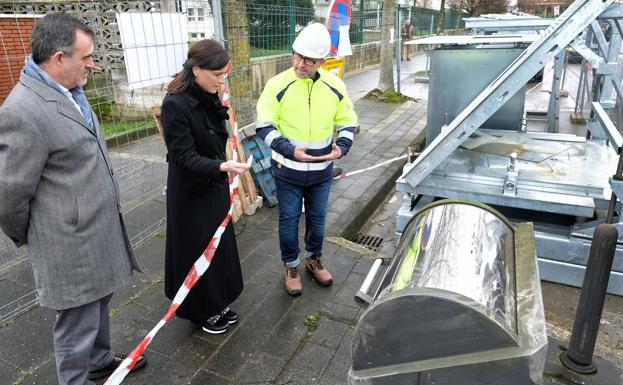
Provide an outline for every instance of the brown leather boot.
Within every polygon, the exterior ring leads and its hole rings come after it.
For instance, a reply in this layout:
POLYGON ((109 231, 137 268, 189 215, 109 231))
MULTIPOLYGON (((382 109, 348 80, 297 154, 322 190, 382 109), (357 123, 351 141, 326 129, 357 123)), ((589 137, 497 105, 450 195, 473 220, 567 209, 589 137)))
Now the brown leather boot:
POLYGON ((288 294, 295 297, 301 295, 302 291, 302 285, 299 271, 299 267, 285 267, 285 288, 288 294))
POLYGON ((313 257, 307 258, 305 260, 306 271, 312 275, 321 286, 326 287, 331 286, 333 281, 330 273, 325 267, 320 258, 313 257))

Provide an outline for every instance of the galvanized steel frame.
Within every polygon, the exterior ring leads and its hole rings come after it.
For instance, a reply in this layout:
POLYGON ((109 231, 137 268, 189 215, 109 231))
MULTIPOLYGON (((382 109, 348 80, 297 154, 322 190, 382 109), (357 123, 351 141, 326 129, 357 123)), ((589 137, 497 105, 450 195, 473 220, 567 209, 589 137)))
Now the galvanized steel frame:
POLYGON ((469 104, 467 108, 452 121, 448 126, 424 151, 415 162, 407 166, 397 184, 407 184, 405 190, 413 189, 427 176, 482 124, 525 84, 533 76, 541 69, 547 56, 556 54, 574 40, 577 35, 583 30, 611 4, 612 0, 603 1, 599 0, 577 0, 545 31, 541 38, 533 43, 489 86, 469 104))

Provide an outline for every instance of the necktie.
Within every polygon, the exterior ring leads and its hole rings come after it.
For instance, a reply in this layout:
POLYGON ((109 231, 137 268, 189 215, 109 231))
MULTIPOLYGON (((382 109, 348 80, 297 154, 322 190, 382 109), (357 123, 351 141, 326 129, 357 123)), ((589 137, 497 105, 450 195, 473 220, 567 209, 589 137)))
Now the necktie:
POLYGON ((87 99, 82 88, 83 87, 76 87, 70 90, 70 91, 74 99, 79 106, 83 116, 85 117, 86 121, 91 132, 95 133, 94 123, 89 104, 87 99))

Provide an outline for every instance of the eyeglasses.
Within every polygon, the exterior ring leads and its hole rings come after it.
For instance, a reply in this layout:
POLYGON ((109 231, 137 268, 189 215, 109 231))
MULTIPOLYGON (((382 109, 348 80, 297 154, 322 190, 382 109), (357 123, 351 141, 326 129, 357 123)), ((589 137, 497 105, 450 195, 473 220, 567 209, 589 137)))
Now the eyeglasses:
POLYGON ((312 59, 301 55, 295 52, 294 54, 293 52, 293 58, 294 60, 297 64, 302 60, 305 65, 312 66, 316 64, 319 60, 320 59, 312 59))

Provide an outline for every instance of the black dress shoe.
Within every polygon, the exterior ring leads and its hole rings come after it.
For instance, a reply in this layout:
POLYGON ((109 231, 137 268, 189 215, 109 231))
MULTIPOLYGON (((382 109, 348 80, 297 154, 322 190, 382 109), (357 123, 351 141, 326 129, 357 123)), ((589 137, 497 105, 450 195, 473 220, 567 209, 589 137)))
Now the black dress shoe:
POLYGON ((239 318, 239 315, 231 309, 227 308, 225 312, 221 315, 221 318, 228 322, 228 324, 233 324, 237 322, 239 318))
MULTIPOLYGON (((127 356, 121 355, 115 355, 112 361, 105 367, 101 369, 93 371, 89 371, 87 378, 90 380, 95 380, 107 377, 111 375, 119 366, 122 362, 127 356)), ((141 355, 137 361, 135 365, 130 372, 131 373, 143 367, 146 363, 145 357, 141 355)))

